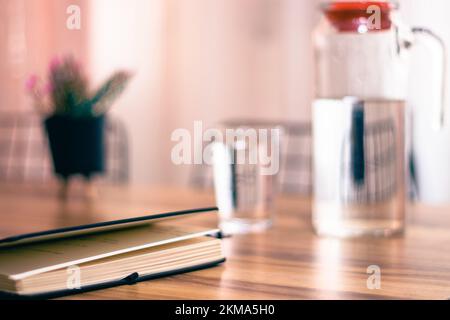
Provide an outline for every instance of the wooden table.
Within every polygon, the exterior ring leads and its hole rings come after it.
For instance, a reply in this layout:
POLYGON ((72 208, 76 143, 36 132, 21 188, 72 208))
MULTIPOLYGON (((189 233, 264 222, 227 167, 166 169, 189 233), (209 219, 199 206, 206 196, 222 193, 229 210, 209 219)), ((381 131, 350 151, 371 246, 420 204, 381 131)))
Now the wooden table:
MULTIPOLYGON (((278 201, 277 218, 274 228, 264 233, 238 236, 224 239, 224 247, 228 260, 221 266, 209 269, 141 283, 131 286, 124 286, 68 297, 68 299, 349 299, 414 298, 450 299, 450 211, 444 208, 434 208, 416 205, 408 208, 408 227, 404 238, 341 240, 330 238, 318 238, 312 231, 310 225, 310 200, 285 197, 278 201), (372 265, 381 267, 381 289, 367 289, 367 268, 372 265)), ((102 187, 99 197, 94 201, 88 201, 75 194, 65 203, 58 200, 54 188, 39 186, 14 186, 0 185, 0 234, 24 231, 23 224, 40 229, 54 228, 67 223, 83 223, 95 216, 105 220, 126 216, 136 216, 155 212, 215 205, 211 192, 161 187, 102 187)), ((216 219, 190 218, 189 224, 216 225, 216 219)), ((188 223, 184 220, 176 223, 188 223)))

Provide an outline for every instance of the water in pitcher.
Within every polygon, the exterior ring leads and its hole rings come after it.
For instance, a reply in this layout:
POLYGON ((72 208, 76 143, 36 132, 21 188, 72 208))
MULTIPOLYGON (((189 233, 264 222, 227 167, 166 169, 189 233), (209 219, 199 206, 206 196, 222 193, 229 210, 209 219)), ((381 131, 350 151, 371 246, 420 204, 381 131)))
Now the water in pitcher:
POLYGON ((407 99, 408 77, 411 48, 421 44, 421 39, 433 40, 434 47, 429 49, 441 53, 441 87, 440 108, 435 110, 435 128, 442 128, 445 102, 446 54, 444 41, 432 31, 422 27, 410 27, 403 24, 399 16, 397 2, 383 0, 351 1, 331 1, 321 5, 322 17, 314 32, 316 79, 315 85, 316 99, 313 105, 314 155, 314 182, 315 199, 313 203, 313 220, 316 231, 320 234, 343 236, 378 235, 390 235, 403 231, 405 208, 405 165, 406 161, 405 138, 405 103, 407 99))
POLYGON ((350 97, 342 99, 317 99, 313 106, 314 136, 314 182, 313 223, 318 234, 331 235, 342 237, 372 235, 384 236, 402 232, 404 223, 405 183, 405 159, 406 155, 404 137, 405 102, 400 100, 365 100, 350 97))
POLYGON ((316 99, 313 105, 314 186, 313 223, 317 234, 345 237, 352 236, 377 235, 383 236, 402 232, 404 224, 405 178, 405 135, 404 128, 410 41, 411 31, 398 24, 394 18, 396 6, 388 2, 376 1, 343 1, 326 3, 322 7, 323 17, 315 31, 314 38, 316 65, 316 99), (370 24, 373 5, 380 11, 380 20, 377 26, 370 24))

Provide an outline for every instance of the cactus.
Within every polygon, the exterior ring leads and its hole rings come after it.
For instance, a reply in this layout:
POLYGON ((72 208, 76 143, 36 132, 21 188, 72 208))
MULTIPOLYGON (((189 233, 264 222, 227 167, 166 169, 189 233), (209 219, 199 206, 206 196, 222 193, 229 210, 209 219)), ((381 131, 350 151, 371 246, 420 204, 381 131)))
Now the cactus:
POLYGON ((124 71, 120 71, 116 72, 108 79, 94 92, 90 92, 88 82, 79 63, 71 56, 67 56, 62 59, 56 58, 52 59, 49 66, 48 79, 47 85, 43 88, 41 79, 35 75, 30 76, 26 84, 27 91, 31 94, 34 100, 34 104, 39 113, 50 115, 54 114, 65 115, 75 117, 97 117, 105 114, 114 102, 124 91, 131 77, 131 73, 124 71))

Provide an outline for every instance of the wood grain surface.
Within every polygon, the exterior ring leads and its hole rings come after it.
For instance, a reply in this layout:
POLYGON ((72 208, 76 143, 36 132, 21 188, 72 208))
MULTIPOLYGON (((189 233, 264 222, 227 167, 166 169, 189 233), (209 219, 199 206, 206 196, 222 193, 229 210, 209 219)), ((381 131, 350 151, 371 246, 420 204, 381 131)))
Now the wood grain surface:
MULTIPOLYGON (((224 239, 223 244, 227 259, 226 263, 218 267, 141 283, 135 285, 117 287, 66 297, 66 299, 386 299, 450 299, 450 208, 436 208, 419 205, 409 205, 407 230, 404 236, 390 239, 364 239, 344 240, 317 237, 312 230, 310 220, 310 200, 293 197, 284 197, 277 202, 275 226, 265 233, 236 236, 224 239), (381 272, 381 289, 367 289, 367 268, 372 265, 380 266, 381 272)), ((7 234, 49 229, 70 224, 81 224, 96 220, 108 220, 152 213, 215 205, 212 192, 166 187, 101 187, 99 195, 95 200, 87 200, 74 189, 68 201, 59 201, 55 188, 51 186, 34 186, 0 185, 0 236, 7 234)), ((211 215, 172 220, 168 223, 217 226, 217 217, 211 215)))

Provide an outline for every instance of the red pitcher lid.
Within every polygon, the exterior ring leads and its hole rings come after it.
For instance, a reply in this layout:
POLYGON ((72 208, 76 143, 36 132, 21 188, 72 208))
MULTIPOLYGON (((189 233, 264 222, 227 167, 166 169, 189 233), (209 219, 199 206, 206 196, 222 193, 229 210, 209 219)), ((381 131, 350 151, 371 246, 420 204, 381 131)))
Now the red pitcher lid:
POLYGON ((371 31, 377 31, 390 29, 392 21, 391 20, 391 11, 397 8, 397 4, 387 1, 383 1, 342 1, 326 3, 322 5, 322 9, 327 18, 335 28, 342 32, 361 32, 362 29, 364 32, 371 31), (376 29, 368 26, 369 20, 375 13, 370 7, 376 5, 379 9, 379 24, 376 29))

